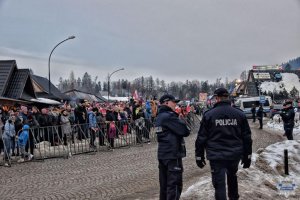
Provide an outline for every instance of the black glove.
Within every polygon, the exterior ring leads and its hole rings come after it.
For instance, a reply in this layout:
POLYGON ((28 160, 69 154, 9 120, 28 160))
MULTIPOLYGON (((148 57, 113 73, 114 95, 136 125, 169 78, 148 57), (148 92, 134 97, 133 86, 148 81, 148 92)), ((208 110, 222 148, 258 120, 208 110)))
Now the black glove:
POLYGON ((199 168, 203 168, 206 164, 205 159, 204 157, 196 157, 196 163, 199 168))
POLYGON ((248 156, 244 156, 242 160, 241 165, 243 165, 243 168, 249 168, 251 164, 251 155, 246 155, 248 156))

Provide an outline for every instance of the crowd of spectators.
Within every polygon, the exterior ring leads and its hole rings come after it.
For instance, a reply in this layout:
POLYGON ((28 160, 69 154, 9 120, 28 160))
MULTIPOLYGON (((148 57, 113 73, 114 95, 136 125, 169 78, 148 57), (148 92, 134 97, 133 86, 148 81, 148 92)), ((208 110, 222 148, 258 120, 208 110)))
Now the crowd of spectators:
MULTIPOLYGON (((16 107, 1 106, 0 111, 0 131, 0 152, 6 153, 11 156, 21 156, 20 162, 24 162, 24 158, 28 160, 34 159, 34 152, 35 144, 42 141, 48 141, 53 146, 62 144, 66 145, 89 138, 89 143, 91 148, 96 148, 95 143, 97 133, 98 131, 99 145, 103 146, 107 145, 105 141, 108 141, 110 147, 114 149, 114 140, 119 137, 120 132, 125 133, 131 133, 131 127, 133 127, 136 138, 136 143, 139 144, 143 142, 150 142, 149 133, 158 111, 159 104, 157 100, 153 99, 144 101, 132 99, 128 102, 101 103, 93 102, 89 102, 86 100, 79 100, 76 102, 68 102, 59 106, 49 106, 23 105, 16 107), (32 130, 28 135, 28 141, 22 143, 24 146, 24 150, 21 154, 20 149, 21 143, 18 141, 20 136, 24 131, 24 125, 26 125, 32 130), (13 131, 4 129, 6 123, 12 125, 13 131), (11 140, 9 145, 4 143, 4 135, 11 140), (59 127, 59 132, 55 134, 50 127, 59 127), (79 128, 74 135, 72 128, 74 124, 79 128), (127 126, 129 122, 134 126, 127 126), (143 137, 146 141, 142 141, 143 137), (43 130, 41 135, 41 129, 43 130)), ((184 117, 190 112, 201 112, 193 106, 180 105, 175 109, 180 117, 184 117)))

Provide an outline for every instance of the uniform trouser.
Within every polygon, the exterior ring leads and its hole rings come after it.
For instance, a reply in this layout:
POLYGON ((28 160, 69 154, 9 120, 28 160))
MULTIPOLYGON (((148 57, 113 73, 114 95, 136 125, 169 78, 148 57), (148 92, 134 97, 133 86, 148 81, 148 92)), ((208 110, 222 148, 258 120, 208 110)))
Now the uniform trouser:
POLYGON ((182 185, 183 187, 182 181, 182 177, 183 169, 182 160, 180 157, 179 159, 169 160, 159 160, 159 172, 160 192, 160 200, 178 200, 180 197, 182 190, 182 185))
POLYGON ((293 129, 286 129, 285 132, 286 136, 288 140, 293 140, 293 129))
POLYGON ((259 120, 260 128, 261 130, 263 127, 263 119, 261 118, 259 119, 257 120, 259 120))
POLYGON ((237 176, 236 174, 238 169, 238 165, 240 160, 210 160, 211 171, 212 177, 212 182, 215 189, 215 199, 218 200, 227 200, 226 190, 225 175, 226 174, 227 175, 228 195, 228 196, 230 200, 235 200, 239 199, 238 188, 237 176))
POLYGON ((256 117, 254 113, 254 116, 252 113, 252 118, 254 123, 256 121, 256 117))

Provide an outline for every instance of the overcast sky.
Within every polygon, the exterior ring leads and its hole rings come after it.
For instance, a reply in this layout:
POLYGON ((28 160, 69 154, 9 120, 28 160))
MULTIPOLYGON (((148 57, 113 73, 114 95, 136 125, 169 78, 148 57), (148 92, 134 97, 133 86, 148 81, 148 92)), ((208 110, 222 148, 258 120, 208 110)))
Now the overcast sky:
POLYGON ((49 55, 54 46, 71 35, 77 36, 74 40, 69 40, 57 47, 51 57, 51 79, 56 85, 60 76, 67 78, 72 69, 77 76, 81 77, 86 70, 93 77, 98 76, 100 81, 105 81, 108 74, 121 67, 126 69, 113 75, 112 80, 122 78, 130 80, 143 75, 163 79, 167 81, 204 80, 214 81, 217 77, 227 77, 231 80, 238 78, 242 70, 248 70, 254 65, 280 64, 289 60, 300 56, 300 0, 50 0, 46 1, 36 0, 0 0, 0 59, 15 59, 19 68, 32 68, 35 74, 48 77, 48 61, 49 55))

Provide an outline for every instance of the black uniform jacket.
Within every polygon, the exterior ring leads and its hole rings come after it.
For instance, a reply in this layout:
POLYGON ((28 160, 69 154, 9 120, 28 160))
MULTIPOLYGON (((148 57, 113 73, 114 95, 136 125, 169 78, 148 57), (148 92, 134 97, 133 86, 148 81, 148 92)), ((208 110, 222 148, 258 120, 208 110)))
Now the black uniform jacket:
POLYGON ((281 114, 280 114, 284 123, 284 130, 292 130, 294 126, 294 122, 295 114, 293 107, 289 107, 291 108, 283 109, 281 114))
POLYGON ((178 118, 178 114, 168 107, 164 105, 160 107, 158 115, 156 119, 155 126, 155 130, 157 135, 158 147, 158 159, 166 160, 171 159, 175 159, 185 157, 186 153, 184 140, 183 137, 189 136, 190 132, 184 122, 178 118))
POLYGON ((216 103, 212 109, 205 112, 203 117, 195 144, 196 150, 196 157, 200 157, 204 158, 204 148, 206 151, 206 156, 208 160, 236 160, 240 159, 244 156, 249 156, 252 152, 252 146, 251 131, 247 119, 245 115, 242 111, 237 108, 231 107, 230 102, 224 101, 216 103))

